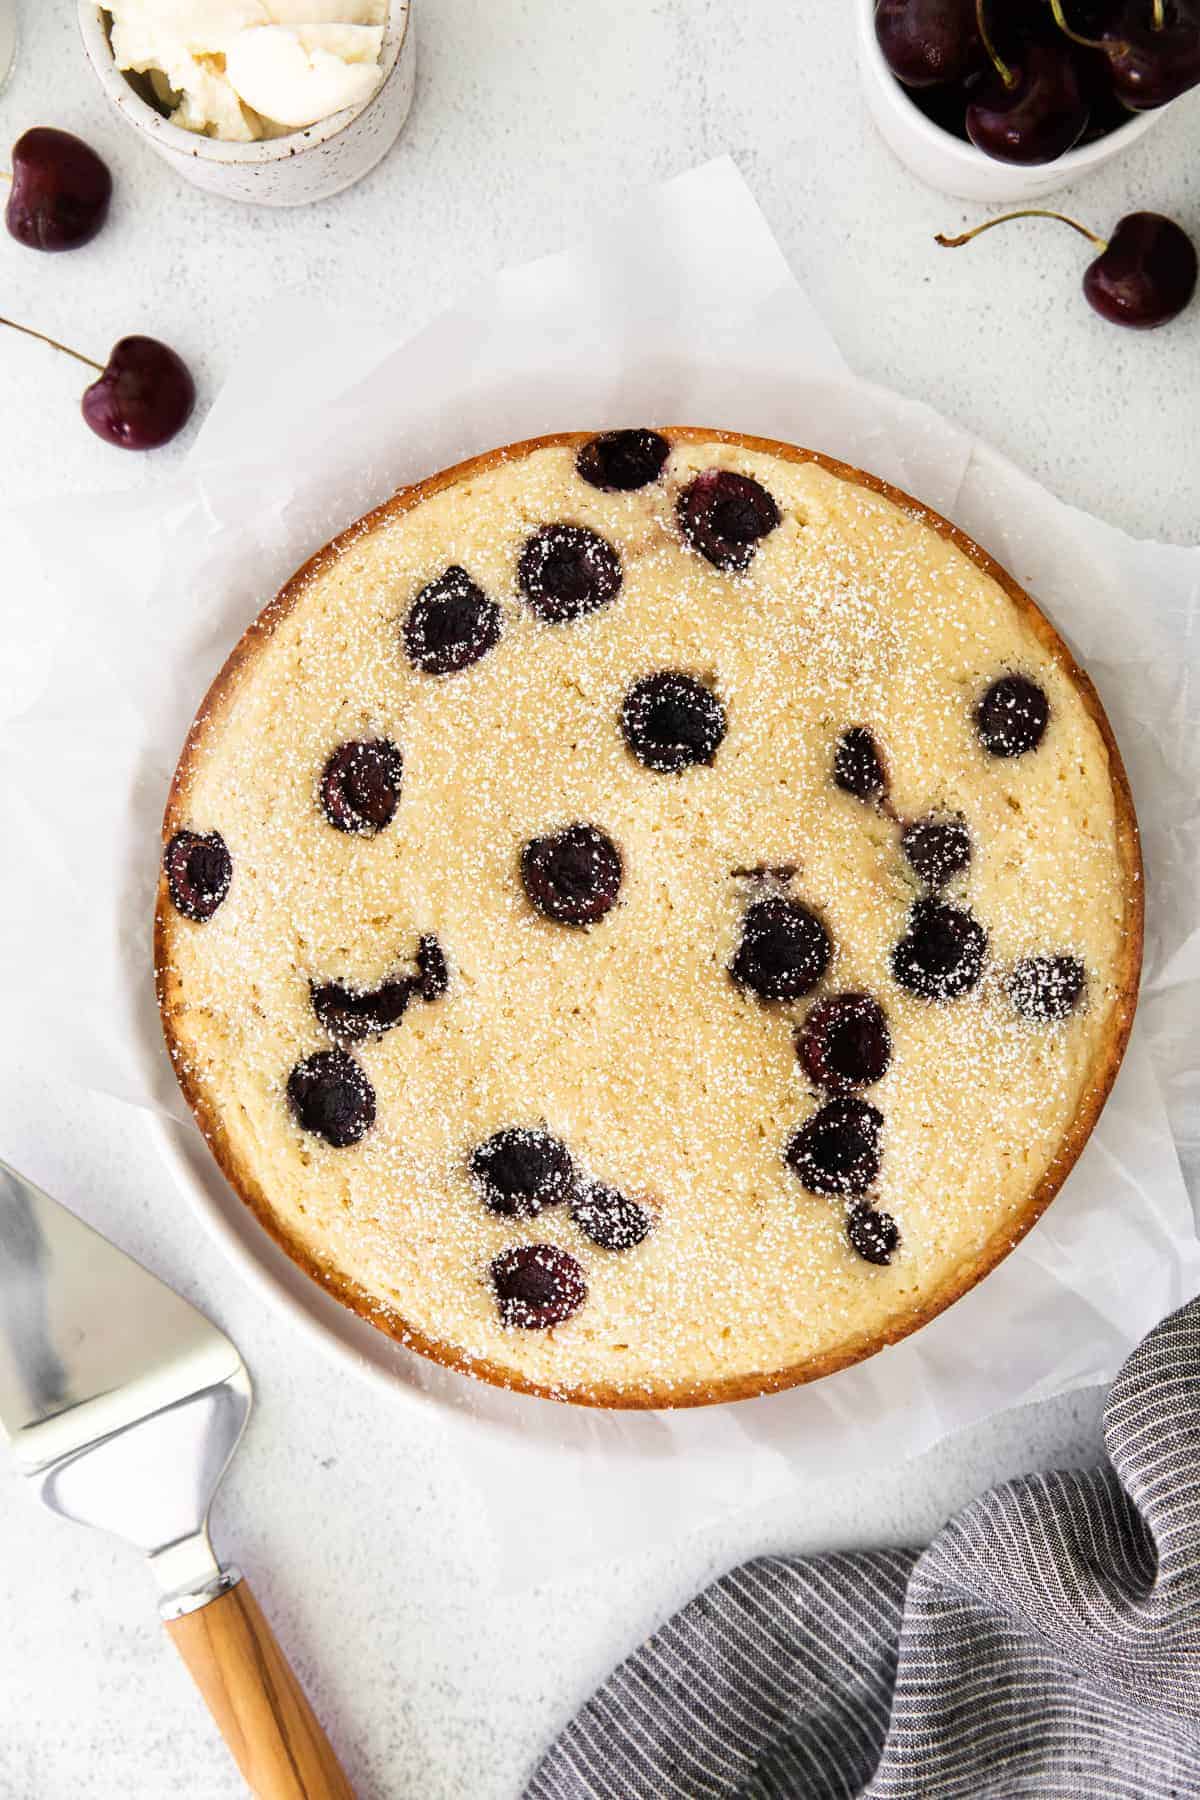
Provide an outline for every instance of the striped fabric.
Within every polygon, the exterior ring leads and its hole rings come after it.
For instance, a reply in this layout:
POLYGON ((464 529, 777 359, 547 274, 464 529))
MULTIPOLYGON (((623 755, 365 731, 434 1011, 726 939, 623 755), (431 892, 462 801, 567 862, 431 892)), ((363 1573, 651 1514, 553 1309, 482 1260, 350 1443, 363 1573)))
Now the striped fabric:
POLYGON ((1200 1795, 1200 1299, 1164 1321, 1130 1358, 1113 1386, 1106 1412, 1107 1468, 1018 1479, 972 1502, 923 1552, 885 1551, 757 1560, 736 1569, 690 1603, 623 1664, 554 1744, 526 1791, 526 1800, 916 1800, 1189 1800, 1200 1795))

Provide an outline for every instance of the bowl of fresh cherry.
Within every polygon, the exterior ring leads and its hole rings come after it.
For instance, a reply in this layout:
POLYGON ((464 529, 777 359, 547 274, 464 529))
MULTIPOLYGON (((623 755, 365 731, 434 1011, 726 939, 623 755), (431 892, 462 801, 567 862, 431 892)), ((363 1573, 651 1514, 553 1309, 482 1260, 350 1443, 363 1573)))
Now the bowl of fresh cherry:
POLYGON ((1006 202, 1038 199, 1110 160, 1152 128, 1163 107, 1200 82, 1200 0, 857 0, 859 60, 868 104, 885 141, 915 175, 943 192, 972 200, 1006 202))

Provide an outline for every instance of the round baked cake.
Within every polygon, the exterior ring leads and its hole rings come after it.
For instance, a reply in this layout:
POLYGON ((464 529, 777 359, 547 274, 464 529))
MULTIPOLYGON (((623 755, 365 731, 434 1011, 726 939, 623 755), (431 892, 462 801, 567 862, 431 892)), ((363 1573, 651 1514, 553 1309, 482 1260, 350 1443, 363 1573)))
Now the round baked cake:
POLYGON ((1032 600, 956 528, 879 481, 804 449, 715 431, 668 429, 556 436, 497 450, 405 490, 315 556, 248 630, 211 689, 186 742, 166 811, 155 954, 162 1014, 175 1070, 224 1173, 270 1233, 327 1290, 406 1345, 487 1380, 562 1399, 612 1406, 687 1404, 749 1396, 821 1376, 893 1342, 947 1306, 999 1260, 1045 1209, 1083 1145, 1115 1075, 1133 1015, 1141 953, 1142 891, 1136 826, 1120 757, 1094 690, 1032 600))

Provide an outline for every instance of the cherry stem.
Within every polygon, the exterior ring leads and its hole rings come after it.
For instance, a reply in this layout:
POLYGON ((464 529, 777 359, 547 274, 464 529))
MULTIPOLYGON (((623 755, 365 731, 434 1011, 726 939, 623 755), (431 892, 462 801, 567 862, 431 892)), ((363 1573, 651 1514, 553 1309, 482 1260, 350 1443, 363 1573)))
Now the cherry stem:
MULTIPOLYGON (((1062 0, 1050 0, 1051 10, 1055 23, 1070 41, 1087 48, 1103 51, 1110 47, 1103 42, 1083 35, 1071 28, 1066 19, 1062 7, 1062 0)), ((1161 4, 1161 0, 1155 0, 1156 5, 1161 4)))
POLYGON ((961 247, 995 226, 1018 219, 1032 217, 1053 219, 1066 224, 1104 252, 1108 247, 1109 242, 1068 216, 1054 210, 1033 208, 1016 210, 987 220, 968 231, 956 236, 937 233, 934 240, 942 247, 961 247))
POLYGON ((72 357, 98 373, 103 374, 104 366, 70 347, 32 328, 4 317, 0 317, 0 326, 8 327, 37 340, 72 357))
POLYGON ((985 51, 996 70, 1005 88, 1010 89, 1016 85, 1017 78, 1010 67, 1000 58, 988 29, 985 13, 985 0, 976 0, 976 15, 978 32, 985 51))

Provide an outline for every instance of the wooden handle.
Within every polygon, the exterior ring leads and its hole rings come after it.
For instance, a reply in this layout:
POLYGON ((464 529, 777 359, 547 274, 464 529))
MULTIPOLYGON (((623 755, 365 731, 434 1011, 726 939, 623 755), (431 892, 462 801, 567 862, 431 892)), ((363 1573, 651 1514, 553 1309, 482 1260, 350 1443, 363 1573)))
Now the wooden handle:
POLYGON ((261 1800, 355 1800, 353 1791, 308 1701, 244 1579, 223 1594, 197 1610, 167 1623, 166 1628, 204 1697, 252 1793, 261 1800))

